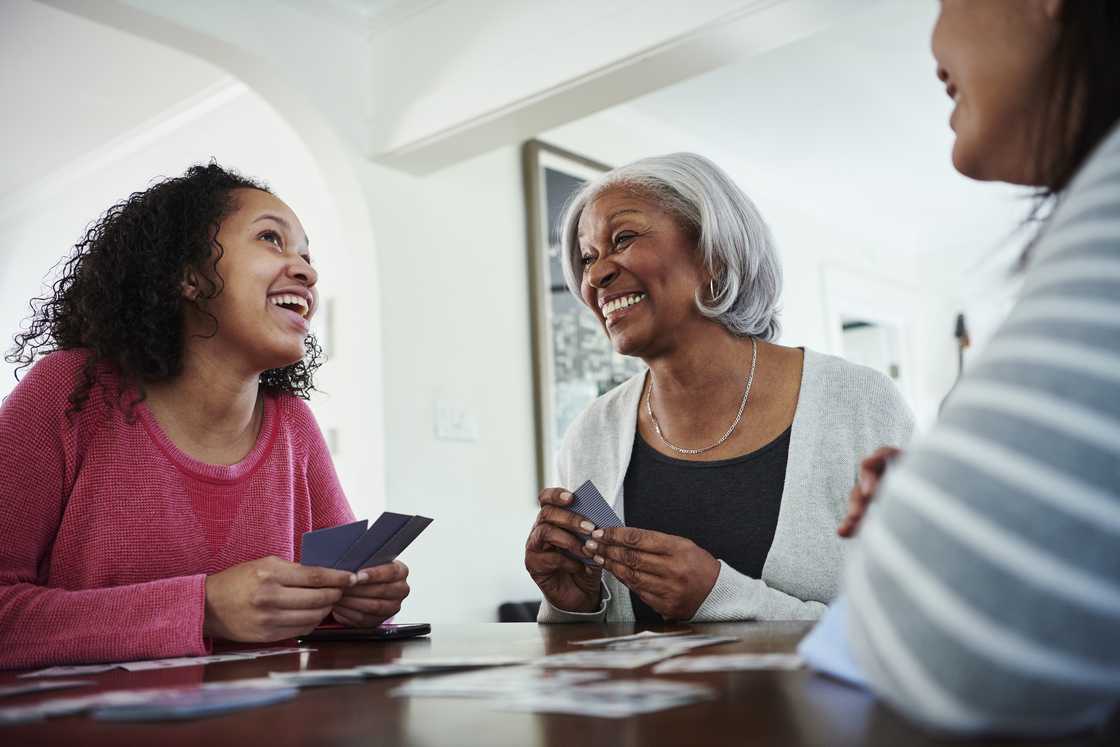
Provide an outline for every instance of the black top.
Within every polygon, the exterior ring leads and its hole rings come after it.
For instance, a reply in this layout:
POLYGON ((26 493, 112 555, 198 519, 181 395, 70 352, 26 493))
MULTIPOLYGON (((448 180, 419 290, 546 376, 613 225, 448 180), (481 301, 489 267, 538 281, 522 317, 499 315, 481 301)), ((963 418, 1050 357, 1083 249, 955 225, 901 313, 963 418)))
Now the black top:
MULTIPOLYGON (((637 432, 624 483, 625 525, 686 537, 739 572, 759 579, 775 534, 786 470, 792 425, 772 442, 749 454, 718 461, 690 461, 668 457, 656 451, 637 432)), ((661 623, 664 619, 631 591, 631 601, 637 621, 645 623, 661 623)))

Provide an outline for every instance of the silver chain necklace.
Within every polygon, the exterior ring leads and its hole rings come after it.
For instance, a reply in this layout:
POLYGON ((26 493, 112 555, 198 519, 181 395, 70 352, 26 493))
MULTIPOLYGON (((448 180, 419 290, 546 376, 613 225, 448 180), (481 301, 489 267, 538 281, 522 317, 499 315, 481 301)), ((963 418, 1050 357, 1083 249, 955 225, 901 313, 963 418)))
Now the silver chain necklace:
POLYGON ((647 391, 647 410, 655 431, 662 442, 671 449, 681 454, 692 455, 702 454, 718 447, 727 441, 741 421, 749 396, 757 362, 757 340, 752 337, 752 360, 749 374, 746 381, 745 390, 734 421, 724 435, 715 443, 706 447, 695 449, 681 448, 670 442, 664 435, 654 414, 652 405, 653 395, 653 375, 650 371, 650 381, 647 391))

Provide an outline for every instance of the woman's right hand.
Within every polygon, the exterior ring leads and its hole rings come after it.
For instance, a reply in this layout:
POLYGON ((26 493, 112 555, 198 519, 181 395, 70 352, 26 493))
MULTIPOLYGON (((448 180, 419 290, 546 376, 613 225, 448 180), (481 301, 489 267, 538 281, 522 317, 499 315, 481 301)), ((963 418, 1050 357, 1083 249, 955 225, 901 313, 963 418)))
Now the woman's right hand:
POLYGON ((270 556, 237 565, 207 577, 205 584, 205 617, 203 631, 204 636, 244 642, 269 642, 301 636, 311 631, 331 612, 332 606, 342 598, 344 591, 359 581, 354 573, 327 568, 305 566, 270 556))
POLYGON ((572 493, 562 488, 545 488, 537 498, 541 508, 527 540, 525 554, 525 565, 530 575, 550 604, 561 610, 573 612, 593 612, 599 609, 601 602, 601 568, 585 565, 563 554, 562 549, 577 557, 588 557, 583 548, 583 541, 572 532, 589 535, 595 526, 581 516, 564 508, 572 503, 572 493))
POLYGON ((861 462, 858 480, 850 493, 848 513, 836 531, 842 537, 849 538, 854 536, 878 488, 880 481, 890 462, 903 453, 900 449, 893 447, 881 447, 861 462))

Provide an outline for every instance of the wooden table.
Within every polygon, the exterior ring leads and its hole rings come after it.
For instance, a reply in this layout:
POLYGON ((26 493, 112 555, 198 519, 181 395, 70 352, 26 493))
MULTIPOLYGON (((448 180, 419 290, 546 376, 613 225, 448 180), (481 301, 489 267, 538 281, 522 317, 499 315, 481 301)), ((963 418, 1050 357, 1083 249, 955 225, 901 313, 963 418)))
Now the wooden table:
MULTIPOLYGON (((925 736, 862 692, 802 670, 671 675, 675 679, 713 684, 720 693, 717 700, 621 720, 564 715, 526 714, 490 710, 481 701, 465 699, 395 698, 386 694, 404 679, 369 680, 362 684, 302 690, 293 702, 212 718, 178 723, 114 724, 79 716, 14 727, 0 727, 0 745, 203 745, 502 745, 563 747, 673 745, 881 745, 895 747, 944 743, 925 736)), ((496 624, 434 625, 432 637, 398 642, 317 644, 317 652, 162 671, 130 673, 120 670, 94 676, 100 689, 169 686, 261 676, 270 671, 347 667, 411 657, 493 654, 535 656, 573 650, 570 641, 635 632, 634 625, 556 625, 496 624)), ((692 625, 697 632, 740 636, 740 642, 698 650, 697 654, 747 652, 791 652, 810 627, 806 623, 739 623, 692 625)), ((1105 736, 1067 740, 1062 745, 1120 744, 1120 731, 1113 726, 1105 736)), ((31 703, 39 695, 0 700, 0 705, 31 703)), ((651 676, 648 669, 612 673, 613 677, 651 676)), ((0 685, 15 680, 13 672, 0 673, 0 685)), ((54 697, 92 692, 93 688, 56 693, 54 697)))

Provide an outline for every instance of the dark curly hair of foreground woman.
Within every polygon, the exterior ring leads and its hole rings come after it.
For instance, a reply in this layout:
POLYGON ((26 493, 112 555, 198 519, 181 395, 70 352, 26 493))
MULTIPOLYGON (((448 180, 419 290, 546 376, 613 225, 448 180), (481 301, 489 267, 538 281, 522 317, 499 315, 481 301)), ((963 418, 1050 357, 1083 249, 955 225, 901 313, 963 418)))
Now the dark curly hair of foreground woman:
MULTIPOLYGON (((205 301, 218 296, 224 287, 219 265, 224 251, 217 238, 221 220, 236 209, 233 191, 244 187, 270 192, 264 185, 212 163, 190 167, 183 176, 165 179, 109 208, 74 247, 49 295, 31 300, 32 318, 27 328, 16 336, 6 360, 23 368, 51 351, 81 348, 89 351, 82 378, 68 397, 72 413, 84 406, 103 366, 109 365, 121 379, 120 399, 131 385, 144 398, 144 384, 173 378, 181 372, 184 344, 183 315, 186 304, 195 303, 205 313, 205 301), (182 281, 193 270, 204 284, 196 302, 182 296, 182 281)), ((321 350, 313 335, 306 336, 304 359, 286 367, 266 371, 259 376, 262 387, 272 393, 288 393, 307 399, 314 388, 313 373, 321 364, 321 350)), ((214 334, 218 320, 210 315, 214 334)))

